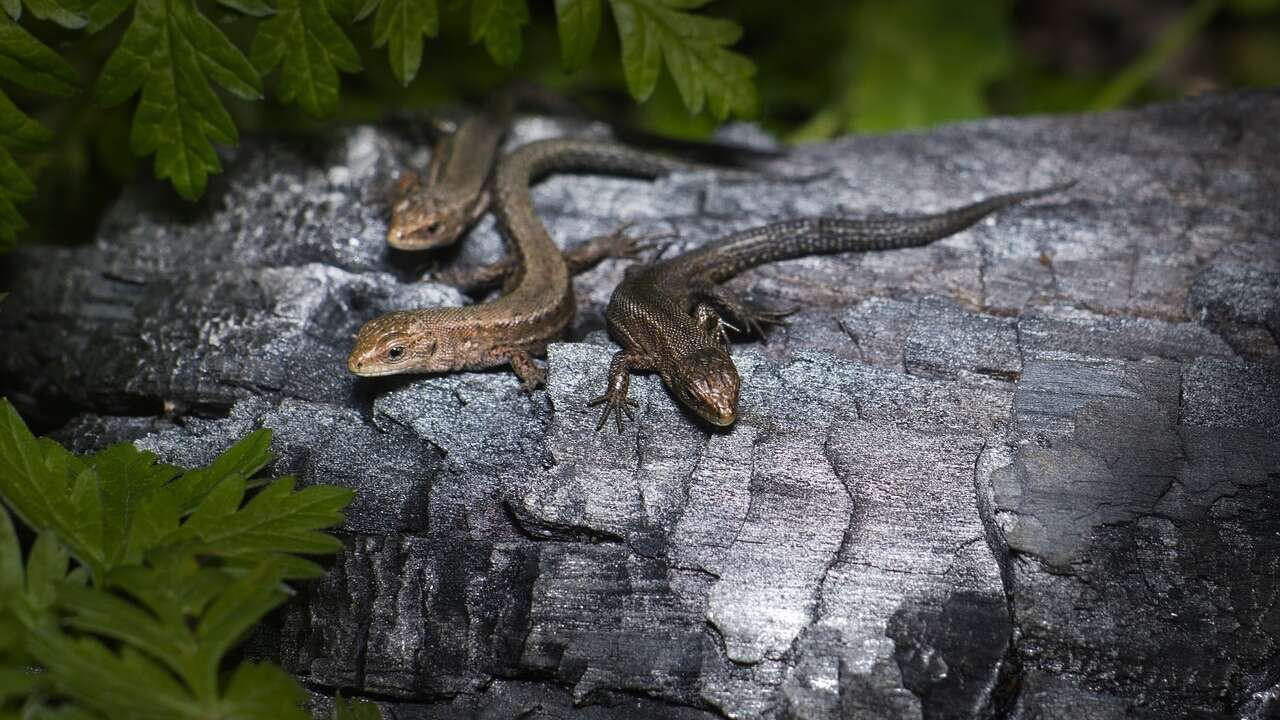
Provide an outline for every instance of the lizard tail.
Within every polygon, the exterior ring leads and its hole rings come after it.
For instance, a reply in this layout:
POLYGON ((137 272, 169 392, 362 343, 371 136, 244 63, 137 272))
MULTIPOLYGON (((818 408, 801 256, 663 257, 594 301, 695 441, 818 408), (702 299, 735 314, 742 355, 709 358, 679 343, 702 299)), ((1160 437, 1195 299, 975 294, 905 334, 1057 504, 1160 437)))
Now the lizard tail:
POLYGON ((1047 187, 993 196, 968 205, 935 214, 915 215, 878 215, 855 219, 826 217, 785 221, 738 232, 713 242, 685 256, 685 269, 697 274, 705 273, 715 282, 720 282, 745 270, 769 262, 816 254, 888 250, 921 246, 960 232, 997 211, 1032 199, 1062 191, 1074 185, 1076 180, 1047 187))

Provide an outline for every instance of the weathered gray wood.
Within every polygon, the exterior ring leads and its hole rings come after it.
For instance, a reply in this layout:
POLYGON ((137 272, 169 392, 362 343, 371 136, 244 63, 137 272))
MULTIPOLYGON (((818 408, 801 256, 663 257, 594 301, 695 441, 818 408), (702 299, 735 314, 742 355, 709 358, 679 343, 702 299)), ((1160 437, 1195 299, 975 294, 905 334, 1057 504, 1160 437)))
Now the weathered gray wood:
MULTIPOLYGON (((638 231, 677 230, 685 249, 737 228, 803 215, 939 210, 986 195, 1077 177, 1073 190, 1007 212, 932 247, 891 253, 799 259, 756 270, 734 282, 766 306, 803 308, 766 345, 741 344, 734 353, 744 380, 740 422, 729 432, 709 431, 686 416, 652 376, 634 381, 639 418, 624 434, 598 433, 586 400, 602 391, 610 352, 600 312, 626 263, 611 261, 577 279, 581 311, 569 341, 551 347, 549 391, 526 397, 507 372, 370 382, 348 377, 342 360, 359 323, 386 309, 466 300, 448 288, 411 282, 412 260, 383 249, 384 219, 366 198, 420 151, 385 130, 356 128, 309 152, 278 144, 248 141, 195 218, 177 218, 134 190, 117 205, 92 249, 26 248, 6 258, 13 295, 0 310, 0 381, 18 397, 86 412, 59 433, 82 449, 128 438, 174 462, 201 463, 254 426, 273 427, 280 471, 359 490, 346 530, 347 551, 257 645, 318 688, 364 688, 402 718, 515 717, 654 718, 1269 717, 1280 711, 1280 293, 1280 92, 1210 96, 1135 112, 967 123, 921 133, 844 140, 797 150, 796 162, 837 172, 806 184, 720 184, 702 173, 650 183, 595 177, 552 178, 534 192, 540 212, 560 242, 638 221, 638 231), (155 412, 165 403, 182 421, 120 415, 155 412)), ((502 245, 486 219, 454 259, 465 264, 495 258, 502 245)), ((513 142, 564 129, 527 119, 513 142)))

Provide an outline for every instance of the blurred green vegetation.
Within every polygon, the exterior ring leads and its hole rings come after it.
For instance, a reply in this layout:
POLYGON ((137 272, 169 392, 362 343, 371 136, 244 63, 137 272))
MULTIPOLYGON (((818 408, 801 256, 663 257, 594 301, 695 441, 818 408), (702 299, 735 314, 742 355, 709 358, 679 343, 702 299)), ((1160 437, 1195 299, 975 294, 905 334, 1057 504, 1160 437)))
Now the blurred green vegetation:
MULTIPOLYGON (((1218 89, 1280 84, 1280 0, 973 0, 809 0, 802 4, 679 0, 322 0, 332 12, 333 28, 315 34, 314 0, 23 0, 19 20, 9 22, 20 0, 0 0, 0 21, 22 29, 66 60, 82 90, 49 95, 56 82, 15 82, 5 27, 0 27, 0 89, 47 133, 14 138, 13 115, 4 114, 0 95, 0 203, 17 202, 30 227, 20 233, 23 242, 79 243, 91 238, 101 213, 124 185, 154 174, 155 157, 137 158, 130 149, 131 130, 150 121, 151 151, 165 145, 174 126, 225 146, 235 133, 318 134, 333 126, 419 112, 448 103, 477 102, 512 78, 530 79, 580 100, 602 116, 676 137, 703 137, 728 115, 751 117, 790 142, 812 141, 848 132, 884 132, 988 115, 1077 111, 1131 105, 1218 89), (208 95, 183 96, 197 110, 175 126, 136 111, 145 68, 136 64, 103 73, 114 50, 131 41, 124 28, 142 8, 186 4, 197 9, 258 70, 258 77, 232 62, 205 72, 208 95), (5 158, 13 155, 24 178, 35 179, 34 187, 5 186, 5 158), (58 18, 60 12, 83 12, 93 33, 58 18), (300 81, 299 67, 316 73, 311 86, 300 81), (309 42, 298 41, 300 29, 312 31, 309 42), (224 124, 210 98, 227 112, 224 124), (620 39, 618 17, 630 28, 620 39), (330 37, 335 28, 347 44, 330 37)), ((198 148, 167 160, 168 176, 190 171, 187 184, 172 180, 185 197, 200 194, 204 171, 216 172, 216 157, 203 170, 188 161, 202 157, 198 148)), ((145 49, 154 38, 131 39, 145 49)))

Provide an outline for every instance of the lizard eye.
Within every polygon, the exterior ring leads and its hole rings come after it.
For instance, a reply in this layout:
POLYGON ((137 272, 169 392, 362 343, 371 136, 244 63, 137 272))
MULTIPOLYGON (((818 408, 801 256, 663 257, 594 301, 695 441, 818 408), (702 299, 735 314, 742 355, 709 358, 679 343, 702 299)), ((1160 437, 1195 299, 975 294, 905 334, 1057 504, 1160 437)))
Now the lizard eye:
POLYGON ((437 233, 440 229, 441 225, 439 222, 433 222, 426 227, 426 233, 433 235, 437 233))
POLYGON ((394 346, 388 350, 387 355, 388 360, 393 361, 398 361, 403 357, 405 350, 403 346, 394 346))

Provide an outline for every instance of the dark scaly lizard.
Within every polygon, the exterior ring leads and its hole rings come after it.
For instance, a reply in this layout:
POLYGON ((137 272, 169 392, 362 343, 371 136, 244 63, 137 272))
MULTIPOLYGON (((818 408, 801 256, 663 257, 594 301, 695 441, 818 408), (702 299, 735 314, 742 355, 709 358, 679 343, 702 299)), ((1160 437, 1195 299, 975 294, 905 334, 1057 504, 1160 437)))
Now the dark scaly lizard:
POLYGON ((721 312, 751 331, 759 332, 762 324, 779 322, 784 314, 755 310, 717 285, 748 269, 770 262, 814 254, 897 249, 924 245, 959 232, 1000 209, 1069 187, 1069 183, 1046 188, 995 196, 942 213, 910 216, 883 215, 857 219, 821 218, 784 221, 738 232, 676 257, 651 264, 632 266, 612 295, 606 312, 610 332, 623 349, 611 358, 607 390, 588 405, 605 405, 597 430, 613 415, 621 433, 624 414, 634 421, 630 408, 637 404, 627 397, 630 370, 655 370, 675 397, 703 420, 720 427, 734 423, 741 380, 729 354, 721 312))
POLYGON ((504 283, 504 294, 493 302, 461 307, 447 307, 390 312, 363 325, 348 359, 349 371, 362 376, 441 372, 484 368, 509 363, 527 391, 544 384, 544 371, 535 365, 530 355, 543 353, 546 343, 559 335, 572 319, 575 301, 565 260, 534 212, 529 187, 534 180, 553 171, 597 171, 652 178, 680 170, 703 170, 707 168, 601 141, 554 139, 526 144, 500 161, 493 188, 497 216, 508 239, 515 267, 504 283))

